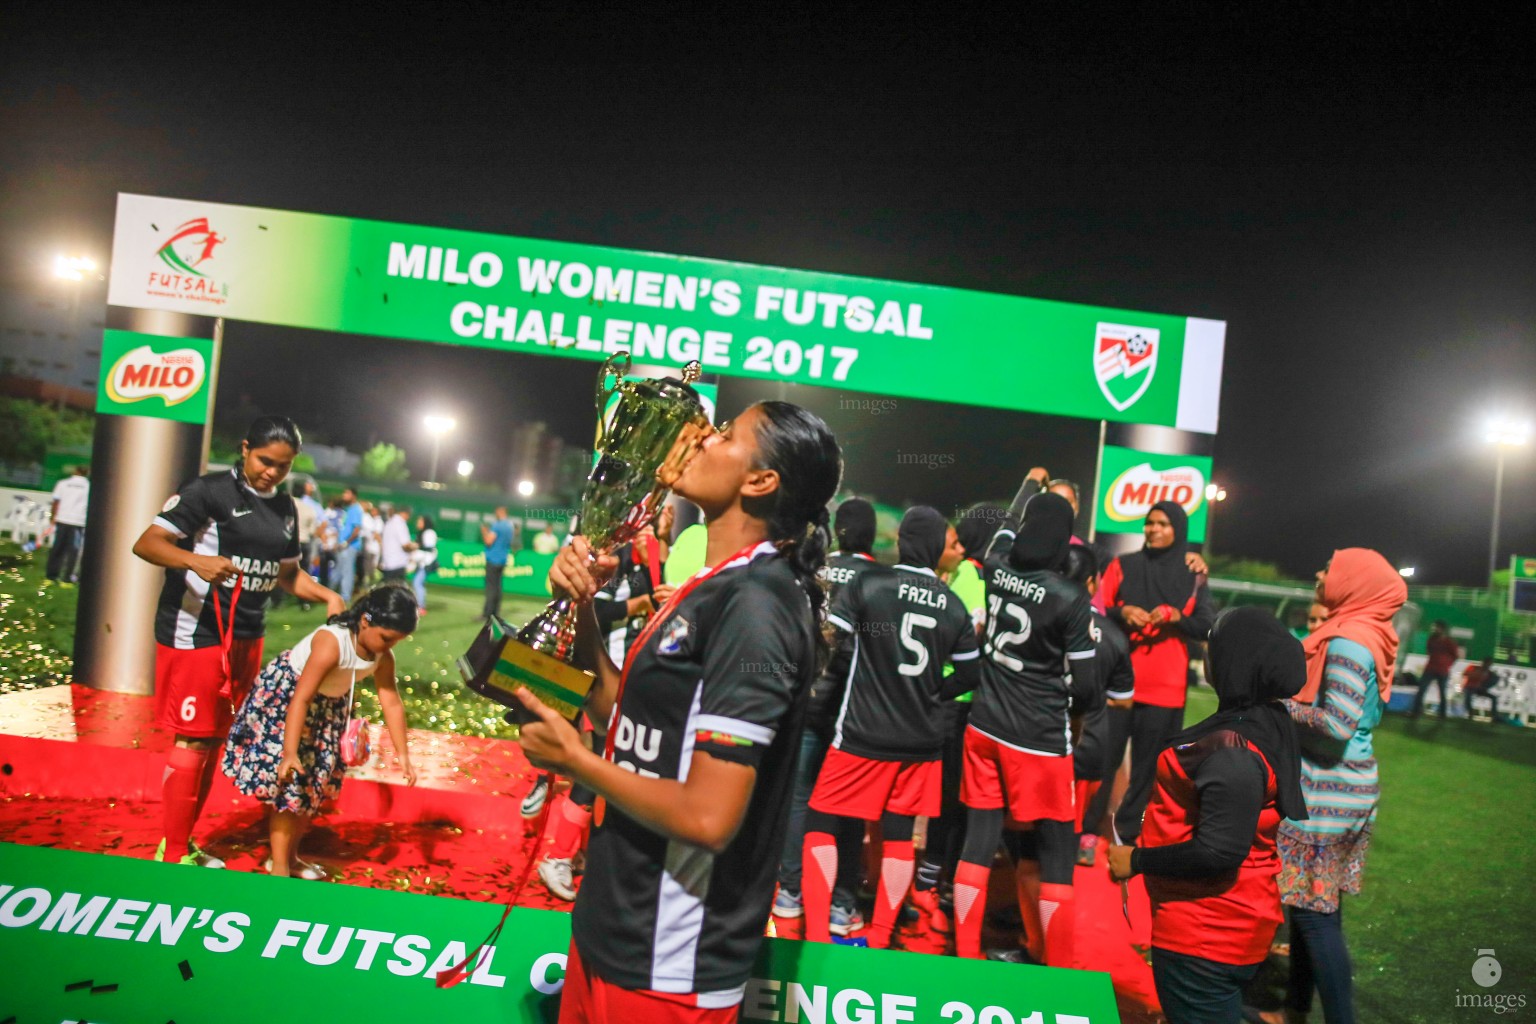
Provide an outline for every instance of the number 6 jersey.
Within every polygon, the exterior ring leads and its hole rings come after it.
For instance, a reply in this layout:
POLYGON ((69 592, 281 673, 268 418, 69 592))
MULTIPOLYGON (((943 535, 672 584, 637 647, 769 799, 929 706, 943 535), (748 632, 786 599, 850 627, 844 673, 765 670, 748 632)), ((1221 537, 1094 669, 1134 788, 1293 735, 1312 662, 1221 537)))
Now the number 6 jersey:
POLYGON ((997 742, 1034 754, 1063 757, 1071 753, 1070 715, 1074 688, 1089 694, 1096 689, 1095 646, 1091 633, 1092 609, 1085 589, 1049 570, 1018 571, 1007 560, 1013 541, 1009 531, 1000 531, 989 552, 986 568, 986 624, 979 686, 968 724, 997 742))

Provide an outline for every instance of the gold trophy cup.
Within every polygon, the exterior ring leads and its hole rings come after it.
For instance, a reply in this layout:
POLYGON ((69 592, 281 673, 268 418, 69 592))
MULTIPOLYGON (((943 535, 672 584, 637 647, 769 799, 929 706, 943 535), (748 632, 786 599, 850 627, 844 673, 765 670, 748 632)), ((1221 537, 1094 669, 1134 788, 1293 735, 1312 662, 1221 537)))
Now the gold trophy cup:
MULTIPOLYGON (((697 394, 688 385, 700 378, 700 364, 692 361, 682 370, 682 379, 624 380, 630 362, 628 353, 620 353, 604 361, 597 383, 598 433, 595 462, 584 489, 576 531, 586 538, 594 557, 613 553, 654 521, 671 486, 712 429, 697 394), (618 401, 605 417, 605 406, 615 394, 618 401)), ((570 720, 577 716, 596 677, 572 664, 578 609, 569 598, 559 598, 517 631, 493 615, 457 665, 468 687, 512 709, 512 717, 521 722, 530 718, 513 692, 522 685, 570 720)))

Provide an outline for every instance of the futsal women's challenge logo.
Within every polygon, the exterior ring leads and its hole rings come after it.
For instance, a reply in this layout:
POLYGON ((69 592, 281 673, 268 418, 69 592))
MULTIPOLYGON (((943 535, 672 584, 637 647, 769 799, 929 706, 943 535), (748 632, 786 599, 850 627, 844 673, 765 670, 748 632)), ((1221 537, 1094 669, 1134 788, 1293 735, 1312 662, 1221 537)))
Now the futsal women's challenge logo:
POLYGON ((227 301, 229 285, 216 282, 208 265, 214 258, 216 248, 226 242, 227 238, 212 227, 207 217, 199 217, 185 222, 156 250, 156 254, 170 271, 151 270, 146 292, 156 296, 187 299, 221 305, 227 301))

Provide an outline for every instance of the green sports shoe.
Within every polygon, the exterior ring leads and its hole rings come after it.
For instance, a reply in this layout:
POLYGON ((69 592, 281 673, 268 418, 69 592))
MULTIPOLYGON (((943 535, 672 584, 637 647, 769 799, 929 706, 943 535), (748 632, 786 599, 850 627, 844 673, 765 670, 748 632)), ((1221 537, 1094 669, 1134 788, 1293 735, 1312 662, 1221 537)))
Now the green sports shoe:
MULTIPOLYGON (((160 862, 165 862, 166 841, 163 837, 156 849, 153 860, 160 862)), ((182 857, 176 862, 182 865, 195 866, 200 866, 198 861, 190 852, 182 857)))
POLYGON ((188 855, 200 866, 213 869, 223 869, 226 865, 224 860, 200 847, 193 841, 189 839, 188 844, 188 855))

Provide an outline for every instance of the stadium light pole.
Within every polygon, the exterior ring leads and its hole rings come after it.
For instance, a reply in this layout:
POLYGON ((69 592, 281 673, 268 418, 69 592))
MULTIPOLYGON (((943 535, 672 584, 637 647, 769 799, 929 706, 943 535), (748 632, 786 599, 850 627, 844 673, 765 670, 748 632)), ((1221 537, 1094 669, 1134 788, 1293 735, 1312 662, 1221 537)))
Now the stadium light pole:
POLYGON ((1522 447, 1529 443, 1532 433, 1531 421, 1518 421, 1506 415, 1488 421, 1483 439, 1495 447, 1496 461, 1492 524, 1489 553, 1489 586, 1497 567, 1497 563, 1505 454, 1510 449, 1522 447))
POLYGON ((1214 521, 1214 513, 1216 504, 1227 499, 1227 490, 1214 482, 1207 484, 1204 492, 1207 503, 1207 512, 1204 550, 1207 560, 1213 551, 1214 521))
POLYGON ((433 446, 429 482, 437 484, 437 473, 442 436, 453 429, 457 422, 451 417, 436 415, 426 415, 424 419, 424 425, 432 436, 433 446))

